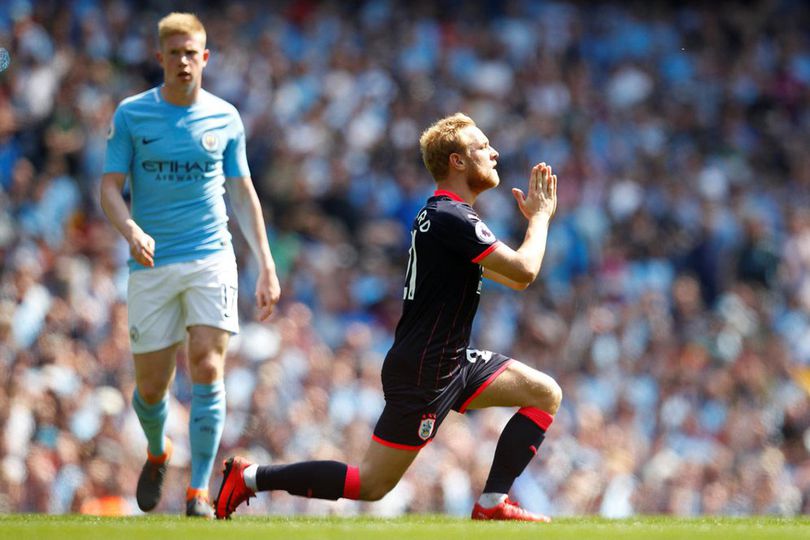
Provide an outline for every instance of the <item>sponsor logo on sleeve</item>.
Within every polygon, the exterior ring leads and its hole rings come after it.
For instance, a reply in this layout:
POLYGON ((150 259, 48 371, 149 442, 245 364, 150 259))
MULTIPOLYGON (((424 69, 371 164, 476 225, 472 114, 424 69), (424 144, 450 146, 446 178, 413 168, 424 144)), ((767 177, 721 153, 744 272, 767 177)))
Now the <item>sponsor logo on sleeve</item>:
POLYGON ((495 236, 489 229, 484 222, 480 221, 475 224, 475 232, 477 237, 481 242, 486 243, 491 243, 495 241, 495 236))
POLYGON ((114 121, 111 120, 108 130, 107 136, 107 140, 111 140, 115 134, 115 130, 114 121))

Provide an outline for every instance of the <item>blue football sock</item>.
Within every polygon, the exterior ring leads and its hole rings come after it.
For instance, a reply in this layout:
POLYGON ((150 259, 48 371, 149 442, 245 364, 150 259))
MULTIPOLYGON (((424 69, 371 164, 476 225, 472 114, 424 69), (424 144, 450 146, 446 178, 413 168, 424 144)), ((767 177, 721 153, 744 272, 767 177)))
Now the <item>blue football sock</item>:
POLYGON ((162 456, 165 452, 165 426, 168 413, 168 396, 165 396, 163 400, 155 404, 151 405, 147 404, 143 399, 136 388, 133 394, 132 403, 141 425, 147 440, 149 453, 154 456, 162 456))
POLYGON ((190 486, 195 489, 207 489, 214 462, 217 452, 225 421, 226 405, 224 384, 221 380, 212 384, 194 384, 193 388, 189 424, 189 432, 191 451, 191 481, 190 486))

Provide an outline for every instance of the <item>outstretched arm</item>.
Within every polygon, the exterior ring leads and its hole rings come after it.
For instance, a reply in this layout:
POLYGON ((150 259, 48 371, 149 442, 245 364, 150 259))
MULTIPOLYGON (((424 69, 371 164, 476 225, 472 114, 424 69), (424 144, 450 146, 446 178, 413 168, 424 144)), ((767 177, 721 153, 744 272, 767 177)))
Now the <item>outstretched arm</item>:
POLYGON ((100 192, 100 204, 108 219, 113 225, 124 237, 130 245, 130 252, 133 259, 142 265, 149 267, 154 267, 155 243, 153 238, 142 230, 134 221, 122 193, 126 175, 122 173, 105 173, 102 177, 100 192))
POLYGON ((552 172, 552 168, 541 162, 533 168, 530 176, 527 195, 516 187, 512 191, 521 212, 528 221, 527 228, 522 244, 516 251, 502 243, 491 253, 479 262, 484 268, 484 276, 516 289, 524 288, 535 280, 540 270, 545 251, 549 223, 556 209, 557 201, 557 178, 552 172))
POLYGON ((260 271, 256 286, 255 294, 259 320, 264 320, 269 317, 280 297, 280 286, 267 238, 261 207, 257 195, 250 177, 227 178, 225 185, 240 228, 258 262, 260 271))

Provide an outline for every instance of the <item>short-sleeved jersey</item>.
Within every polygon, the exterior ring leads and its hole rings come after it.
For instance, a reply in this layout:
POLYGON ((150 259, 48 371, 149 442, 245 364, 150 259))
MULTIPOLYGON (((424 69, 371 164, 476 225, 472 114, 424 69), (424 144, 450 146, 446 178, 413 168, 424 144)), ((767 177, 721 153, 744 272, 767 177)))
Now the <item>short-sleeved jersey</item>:
POLYGON ((385 379, 393 378, 405 384, 413 384, 426 389, 444 388, 458 371, 461 362, 465 361, 473 320, 478 306, 481 288, 482 270, 478 262, 497 248, 498 241, 472 207, 454 193, 440 190, 431 197, 415 218, 411 231, 411 244, 405 282, 403 312, 396 329, 394 343, 388 353, 383 370, 385 379))
MULTIPOLYGON (((195 103, 188 107, 172 105, 162 98, 160 86, 121 101, 115 112, 108 137, 104 173, 124 173, 129 175, 132 215, 136 223, 155 240, 155 266, 200 259, 220 251, 232 249, 224 193, 225 177, 244 177, 250 175, 246 157, 244 128, 236 107, 202 89, 195 103)), ((130 259, 130 270, 136 270, 144 267, 130 259)))

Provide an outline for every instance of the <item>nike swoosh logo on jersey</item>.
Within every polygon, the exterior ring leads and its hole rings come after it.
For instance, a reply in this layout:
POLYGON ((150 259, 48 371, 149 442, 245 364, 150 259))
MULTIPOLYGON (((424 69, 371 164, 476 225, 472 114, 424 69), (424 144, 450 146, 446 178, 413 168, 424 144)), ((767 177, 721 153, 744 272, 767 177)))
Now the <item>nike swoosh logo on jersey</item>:
POLYGON ((142 143, 143 145, 147 145, 160 139, 162 137, 151 138, 153 139, 148 139, 145 137, 142 138, 142 143))

